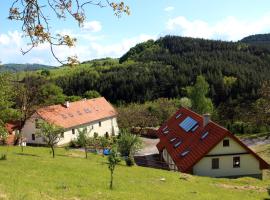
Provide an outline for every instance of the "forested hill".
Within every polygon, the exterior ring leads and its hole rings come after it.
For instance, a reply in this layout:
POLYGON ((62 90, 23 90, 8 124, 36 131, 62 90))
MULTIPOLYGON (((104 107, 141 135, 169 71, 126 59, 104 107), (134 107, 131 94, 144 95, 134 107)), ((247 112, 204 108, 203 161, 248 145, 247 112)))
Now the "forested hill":
POLYGON ((4 64, 0 66, 0 72, 7 71, 13 72, 28 71, 34 71, 42 69, 50 69, 54 68, 54 67, 46 65, 36 64, 17 64, 11 63, 9 64, 4 64))
POLYGON ((246 43, 252 45, 259 46, 261 47, 270 49, 270 34, 255 34, 257 35, 253 35, 243 38, 241 41, 241 42, 246 43))
POLYGON ((178 97, 182 97, 187 95, 185 87, 192 85, 198 75, 203 74, 210 85, 210 96, 216 105, 228 101, 235 100, 239 103, 253 101, 258 98, 259 94, 258 92, 263 80, 269 79, 270 75, 270 51, 265 49, 248 45, 244 43, 238 43, 198 39, 173 36, 167 36, 155 41, 151 40, 137 45, 120 58, 119 63, 110 60, 109 64, 96 62, 94 66, 91 62, 84 64, 83 68, 72 73, 62 74, 55 79, 57 85, 63 88, 65 94, 82 96, 87 90, 95 90, 114 103, 119 102, 142 102, 163 97, 173 98, 178 97))

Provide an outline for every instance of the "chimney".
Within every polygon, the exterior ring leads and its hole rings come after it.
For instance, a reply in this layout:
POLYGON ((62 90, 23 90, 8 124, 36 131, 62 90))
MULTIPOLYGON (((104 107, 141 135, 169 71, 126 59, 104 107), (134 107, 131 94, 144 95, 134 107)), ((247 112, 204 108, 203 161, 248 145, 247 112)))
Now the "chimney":
POLYGON ((204 127, 209 123, 211 115, 208 113, 204 114, 203 115, 203 125, 204 127))
POLYGON ((68 101, 67 100, 64 104, 66 108, 69 108, 70 106, 70 102, 68 101))

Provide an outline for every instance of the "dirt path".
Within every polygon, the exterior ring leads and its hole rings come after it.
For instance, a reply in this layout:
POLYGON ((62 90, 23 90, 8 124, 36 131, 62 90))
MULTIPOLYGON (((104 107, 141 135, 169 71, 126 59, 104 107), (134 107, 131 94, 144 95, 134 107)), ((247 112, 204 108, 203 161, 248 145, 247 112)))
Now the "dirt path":
POLYGON ((144 138, 143 137, 141 138, 143 142, 143 147, 140 151, 136 153, 136 156, 142 156, 154 154, 158 154, 159 153, 157 148, 156 147, 156 146, 159 141, 159 139, 156 139, 144 138))

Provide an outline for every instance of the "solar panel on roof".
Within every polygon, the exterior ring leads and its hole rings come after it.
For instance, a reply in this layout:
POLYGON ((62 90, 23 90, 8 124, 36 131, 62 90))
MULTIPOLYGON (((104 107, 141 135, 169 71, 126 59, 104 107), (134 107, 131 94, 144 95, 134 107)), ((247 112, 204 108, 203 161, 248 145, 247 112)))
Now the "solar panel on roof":
POLYGON ((177 115, 176 116, 175 118, 178 119, 182 114, 181 113, 177 115))
POLYGON ((198 124, 198 123, 197 121, 190 117, 187 117, 178 125, 187 132, 189 132, 192 128, 198 124))
POLYGON ((183 151, 180 155, 182 157, 186 156, 190 151, 191 150, 187 150, 183 151))
POLYGON ((175 144, 174 147, 175 148, 179 147, 182 142, 181 140, 175 144))
POLYGON ((191 131, 193 132, 200 126, 198 124, 194 126, 191 131))
POLYGON ((206 132, 201 136, 201 140, 205 139, 208 135, 210 133, 208 131, 206 132))

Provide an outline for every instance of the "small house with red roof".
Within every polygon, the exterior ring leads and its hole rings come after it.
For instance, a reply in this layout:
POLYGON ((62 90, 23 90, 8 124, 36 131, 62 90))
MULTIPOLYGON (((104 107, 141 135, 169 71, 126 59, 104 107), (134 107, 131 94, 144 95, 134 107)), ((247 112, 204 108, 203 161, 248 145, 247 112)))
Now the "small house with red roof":
POLYGON ((63 104, 49 106, 38 109, 26 122, 22 130, 23 136, 26 137, 28 144, 43 144, 44 142, 43 138, 37 137, 36 138, 36 134, 39 129, 39 125, 40 119, 56 125, 60 127, 64 128, 65 131, 62 135, 58 145, 64 145, 77 138, 78 134, 78 129, 87 128, 88 131, 91 137, 95 133, 100 136, 109 135, 118 135, 119 129, 117 123, 117 113, 113 106, 103 97, 91 99, 86 99, 74 102, 67 102, 63 104))
POLYGON ((169 165, 170 169, 201 176, 220 177, 229 177, 233 178, 237 177, 248 176, 258 178, 262 178, 262 173, 264 169, 269 169, 269 164, 238 139, 236 136, 226 129, 210 120, 210 115, 200 115, 186 108, 180 108, 170 119, 161 126, 157 132, 157 135, 160 140, 157 147, 164 161, 169 165))

